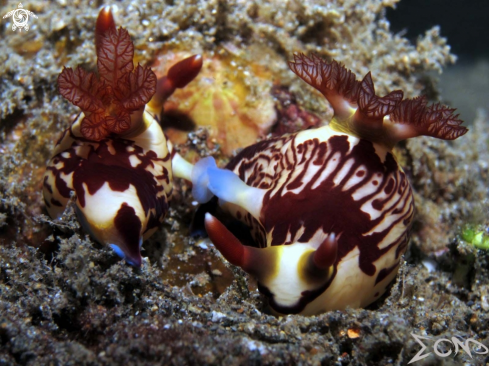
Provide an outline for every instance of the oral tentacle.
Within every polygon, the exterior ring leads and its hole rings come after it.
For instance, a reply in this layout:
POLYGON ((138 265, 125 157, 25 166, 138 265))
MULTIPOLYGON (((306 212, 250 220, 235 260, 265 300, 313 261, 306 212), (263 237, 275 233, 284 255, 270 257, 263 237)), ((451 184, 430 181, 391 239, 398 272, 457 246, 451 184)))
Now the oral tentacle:
POLYGON ((164 102, 174 93, 176 89, 183 88, 195 78, 199 73, 203 64, 203 60, 202 55, 198 54, 189 57, 178 62, 169 69, 167 75, 158 80, 156 87, 156 92, 149 104, 152 109, 158 114, 161 113, 164 102))
POLYGON ((210 239, 225 258, 232 264, 240 267, 247 271, 250 266, 250 254, 249 247, 244 246, 221 222, 209 213, 206 213, 205 218, 205 227, 210 239))
POLYGON ((257 248, 244 245, 217 219, 209 213, 205 214, 205 227, 210 239, 225 258, 232 264, 240 267, 247 272, 255 276, 260 281, 264 281, 275 272, 280 254, 280 248, 271 247, 269 248, 257 248))
POLYGON ((339 236, 337 237, 335 233, 330 233, 317 249, 314 253, 312 261, 315 266, 320 269, 326 269, 334 265, 337 259, 338 249, 338 242, 339 236))

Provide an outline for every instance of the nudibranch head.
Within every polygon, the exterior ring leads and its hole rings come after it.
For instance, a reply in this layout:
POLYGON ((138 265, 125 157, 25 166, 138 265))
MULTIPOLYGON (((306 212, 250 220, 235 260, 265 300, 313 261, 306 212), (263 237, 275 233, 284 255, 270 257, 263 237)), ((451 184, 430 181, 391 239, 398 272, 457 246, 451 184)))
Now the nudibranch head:
POLYGON ((159 124, 158 117, 163 101, 177 88, 185 86, 199 71, 202 65, 202 58, 197 55, 182 61, 173 67, 164 79, 158 81, 150 68, 133 65, 134 47, 127 30, 116 27, 111 11, 109 7, 101 9, 96 25, 95 39, 98 61, 98 75, 80 68, 64 68, 58 79, 59 92, 82 111, 69 128, 65 130, 55 149, 44 176, 43 195, 47 210, 50 216, 56 219, 60 218, 70 198, 71 192, 76 193, 76 211, 82 225, 97 242, 108 245, 131 265, 140 266, 142 261, 140 250, 143 241, 155 232, 167 212, 173 177, 171 144, 166 138, 159 124))
POLYGON ((225 257, 257 278, 260 290, 268 296, 271 307, 278 313, 316 314, 330 310, 367 306, 382 295, 395 276, 408 243, 410 227, 414 212, 414 200, 408 179, 392 153, 392 148, 397 141, 417 135, 427 135, 452 140, 468 131, 451 109, 441 105, 427 106, 424 98, 403 100, 403 92, 395 91, 383 97, 376 96, 370 73, 360 83, 353 73, 336 62, 328 63, 315 56, 296 55, 290 66, 295 73, 323 93, 334 109, 335 115, 329 125, 262 141, 243 150, 228 164, 227 169, 218 169, 207 161, 196 165, 207 165, 207 177, 199 180, 216 196, 222 210, 248 226, 254 240, 253 245, 245 245, 215 217, 208 213, 205 219, 205 225, 210 238, 225 257))

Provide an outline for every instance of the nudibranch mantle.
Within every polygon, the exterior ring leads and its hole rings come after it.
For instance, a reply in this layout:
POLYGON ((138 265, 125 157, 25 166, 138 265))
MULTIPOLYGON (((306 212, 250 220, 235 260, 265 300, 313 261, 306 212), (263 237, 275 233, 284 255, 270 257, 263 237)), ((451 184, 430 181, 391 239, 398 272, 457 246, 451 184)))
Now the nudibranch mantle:
POLYGON ((168 201, 172 188, 172 169, 171 152, 168 147, 166 139, 155 117, 146 111, 143 115, 145 130, 136 136, 116 139, 106 139, 96 142, 84 139, 80 132, 80 124, 84 117, 82 112, 70 128, 66 130, 55 150, 46 172, 44 180, 44 196, 47 209, 50 216, 56 219, 60 218, 69 200, 71 191, 76 193, 77 214, 83 226, 98 242, 110 245, 117 251, 121 250, 129 264, 140 265, 140 247, 143 241, 153 234, 162 221, 168 209, 168 201))
POLYGON ((185 169, 188 163, 172 151, 172 146, 163 133, 158 120, 164 100, 177 88, 185 87, 198 73, 202 65, 201 56, 192 56, 174 65, 165 77, 157 81, 151 69, 133 65, 134 48, 128 33, 124 28, 116 29, 110 6, 101 10, 97 19, 96 32, 99 77, 80 68, 74 70, 64 68, 58 79, 59 90, 62 95, 82 110, 71 126, 64 131, 48 164, 43 183, 43 194, 48 214, 55 219, 60 219, 73 191, 76 195, 76 212, 82 225, 94 239, 113 248, 116 253, 132 265, 141 266, 140 248, 144 240, 153 234, 162 222, 168 210, 168 203, 173 187, 173 170, 185 169))
POLYGON ((248 226, 254 241, 253 245, 245 245, 210 213, 206 213, 205 224, 210 238, 226 259, 255 276, 261 291, 268 296, 272 310, 282 314, 297 313, 311 315, 330 310, 367 306, 382 295, 396 274, 409 240, 409 232, 414 212, 414 199, 408 179, 392 153, 392 148, 397 141, 418 135, 428 135, 452 140, 468 131, 448 107, 438 105, 428 107, 424 98, 404 99, 401 91, 393 91, 383 98, 376 96, 370 74, 358 82, 354 74, 335 62, 327 63, 315 56, 296 55, 290 66, 295 73, 323 93, 333 107, 335 116, 329 125, 263 141, 244 149, 223 169, 216 168, 213 162, 205 161, 196 165, 206 166, 207 178, 201 181, 217 197, 221 210, 248 226))

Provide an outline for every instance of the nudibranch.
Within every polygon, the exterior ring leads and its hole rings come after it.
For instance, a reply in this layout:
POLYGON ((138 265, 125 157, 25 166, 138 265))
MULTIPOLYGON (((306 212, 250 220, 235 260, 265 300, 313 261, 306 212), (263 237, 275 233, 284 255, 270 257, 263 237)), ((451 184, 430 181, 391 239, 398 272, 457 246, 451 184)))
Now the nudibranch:
POLYGON ((162 79, 158 80, 150 68, 133 65, 134 47, 128 31, 123 28, 116 29, 115 23, 110 7, 105 7, 100 11, 96 24, 95 38, 97 58, 98 76, 79 67, 75 70, 65 67, 58 78, 59 93, 82 111, 62 135, 48 164, 43 183, 43 195, 48 214, 55 219, 61 218, 73 191, 76 195, 76 212, 82 225, 96 241, 108 245, 131 265, 140 266, 142 261, 140 250, 143 241, 154 233, 162 222, 168 209, 168 201, 172 191, 172 178, 181 158, 172 152, 172 145, 166 138, 159 124, 159 116, 164 101, 178 88, 182 88, 196 76, 202 67, 202 57, 198 55, 187 58, 174 65, 162 79))
POLYGON ((197 164, 204 177, 200 179, 201 191, 210 190, 216 197, 222 212, 248 226, 253 240, 252 245, 245 242, 208 211, 205 215, 205 226, 210 239, 229 262, 242 268, 257 279, 259 289, 268 297, 270 306, 276 313, 309 315, 351 307, 365 307, 381 296, 395 276, 408 243, 410 226, 414 212, 414 200, 408 179, 391 151, 397 142, 414 136, 425 135, 450 140, 465 134, 467 130, 452 109, 440 104, 428 106, 425 98, 403 99, 403 91, 396 90, 383 97, 376 96, 370 72, 359 82, 354 74, 336 61, 329 63, 316 56, 308 57, 301 54, 288 64, 293 72, 324 95, 334 110, 334 116, 328 125, 262 141, 244 149, 231 160, 225 169, 218 169, 212 160, 207 159, 197 164))

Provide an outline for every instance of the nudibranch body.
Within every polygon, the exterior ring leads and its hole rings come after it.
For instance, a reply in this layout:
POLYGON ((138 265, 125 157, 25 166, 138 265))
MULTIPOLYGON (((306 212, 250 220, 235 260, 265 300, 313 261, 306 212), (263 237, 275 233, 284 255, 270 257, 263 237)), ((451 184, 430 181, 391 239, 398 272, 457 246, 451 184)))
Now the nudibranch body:
POLYGON ((168 201, 172 191, 173 170, 172 165, 183 159, 173 153, 171 144, 166 138, 159 124, 158 118, 164 100, 177 88, 183 87, 197 75, 202 65, 201 56, 194 56, 179 62, 170 69, 167 76, 157 81, 156 77, 150 68, 133 65, 134 48, 128 32, 122 28, 117 29, 109 7, 100 11, 96 26, 96 42, 99 77, 79 67, 75 70, 64 68, 58 79, 59 92, 67 99, 82 110, 71 126, 65 130, 57 145, 44 177, 43 196, 49 215, 55 219, 60 218, 70 198, 71 192, 76 193, 76 208, 78 217, 84 228, 99 242, 110 246, 131 265, 141 266, 140 248, 143 241, 155 232, 168 210, 168 201))
POLYGON ((219 206, 234 218, 247 225, 254 240, 254 245, 245 245, 215 217, 208 212, 204 221, 210 238, 226 259, 258 278, 259 289, 268 297, 271 308, 281 314, 296 313, 311 315, 330 310, 367 306, 382 295, 395 276, 408 243, 410 226, 414 212, 414 202, 410 184, 391 151, 395 142, 422 134, 452 140, 468 131, 450 108, 440 105, 427 106, 424 98, 404 99, 402 91, 394 91, 383 97, 376 96, 370 73, 358 82, 354 74, 336 62, 327 63, 315 56, 296 55, 289 67, 299 76, 322 93, 332 105, 335 115, 329 125, 263 141, 244 149, 223 169, 216 168, 214 162, 207 160, 197 164, 208 175, 201 180, 201 190, 209 189, 219 200, 219 206))

